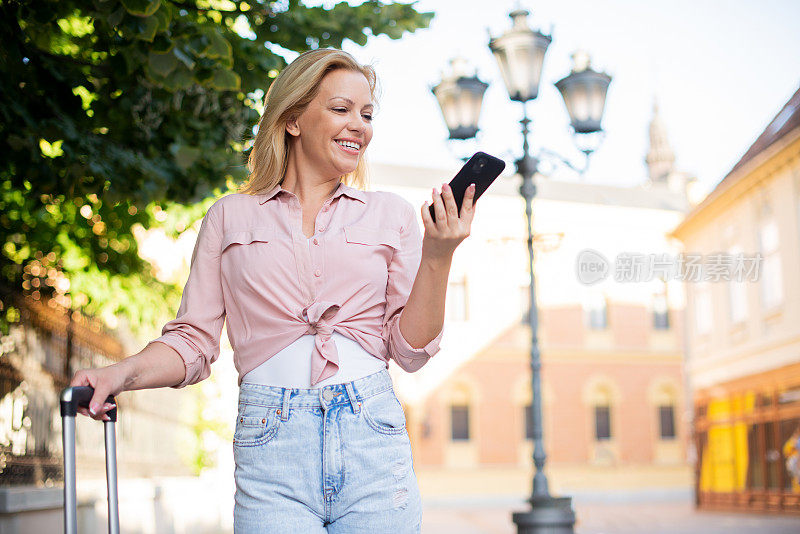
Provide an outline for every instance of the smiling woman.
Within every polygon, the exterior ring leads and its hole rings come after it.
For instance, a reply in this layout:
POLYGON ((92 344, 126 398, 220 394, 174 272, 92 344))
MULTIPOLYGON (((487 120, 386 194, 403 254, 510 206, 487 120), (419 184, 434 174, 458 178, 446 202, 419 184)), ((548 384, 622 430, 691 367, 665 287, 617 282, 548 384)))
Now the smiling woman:
MULTIPOLYGON (((240 192, 253 193, 268 190, 282 181, 289 170, 291 159, 295 164, 303 159, 295 156, 311 157, 316 161, 326 150, 319 151, 322 146, 341 141, 349 141, 358 145, 355 150, 342 148, 342 152, 354 157, 347 160, 331 161, 326 162, 326 171, 336 171, 343 184, 362 189, 366 187, 366 164, 362 156, 372 135, 371 123, 377 81, 374 69, 367 65, 361 65, 349 54, 340 50, 323 49, 306 52, 297 58, 274 80, 265 97, 265 110, 258 124, 258 130, 248 162, 251 176, 240 192), (353 124, 353 119, 360 119, 364 124, 356 126, 356 132, 347 129, 348 124, 353 124), (318 120, 324 121, 319 130, 313 127, 318 120)), ((288 185, 295 181, 290 176, 288 185)))
POLYGON ((373 109, 371 88, 367 80, 360 72, 338 69, 326 75, 316 96, 301 114, 290 116, 286 126, 287 133, 291 136, 285 187, 296 183, 298 173, 303 174, 313 168, 328 175, 340 177, 354 172, 360 161, 360 157, 372 138, 372 113, 373 109))
POLYGON ((421 501, 402 404, 396 398, 387 368, 391 359, 407 373, 420 369, 438 351, 443 332, 445 298, 450 265, 455 248, 468 236, 473 216, 474 189, 467 189, 460 214, 451 190, 433 191, 435 223, 426 202, 419 210, 426 230, 423 237, 413 205, 395 193, 365 190, 364 154, 373 136, 375 73, 341 50, 325 49, 303 53, 277 76, 266 95, 265 108, 249 158, 250 178, 241 190, 218 199, 209 208, 200 227, 178 313, 141 352, 110 367, 77 372, 70 385, 93 385, 92 416, 102 420, 110 407, 95 404, 111 393, 162 386, 184 387, 209 377, 212 363, 219 357, 223 323, 231 344, 241 390, 233 442, 235 467, 234 526, 235 534, 299 532, 315 534, 339 532, 420 533, 421 501))

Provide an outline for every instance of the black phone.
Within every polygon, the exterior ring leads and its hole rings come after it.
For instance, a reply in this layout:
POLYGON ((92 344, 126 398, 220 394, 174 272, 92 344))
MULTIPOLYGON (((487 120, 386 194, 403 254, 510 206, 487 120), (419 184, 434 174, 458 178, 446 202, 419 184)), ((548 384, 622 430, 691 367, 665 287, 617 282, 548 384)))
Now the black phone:
MULTIPOLYGON (((468 186, 472 183, 476 185, 473 203, 485 192, 494 180, 498 177, 505 167, 505 161, 483 152, 478 151, 472 156, 449 183, 457 206, 458 211, 460 215, 464 195, 468 186)), ((435 223, 436 218, 433 203, 430 207, 430 213, 435 223)))

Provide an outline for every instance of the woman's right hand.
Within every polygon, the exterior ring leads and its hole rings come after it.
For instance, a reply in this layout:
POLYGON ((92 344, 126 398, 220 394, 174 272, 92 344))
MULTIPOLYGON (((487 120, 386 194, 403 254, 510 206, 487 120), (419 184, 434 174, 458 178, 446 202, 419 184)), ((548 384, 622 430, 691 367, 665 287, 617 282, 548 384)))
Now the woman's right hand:
POLYGON ((94 388, 94 394, 89 405, 89 409, 80 407, 77 411, 96 420, 107 421, 111 419, 105 414, 116 406, 105 402, 109 395, 116 396, 123 391, 127 378, 126 366, 118 364, 101 368, 80 370, 75 373, 69 385, 72 387, 77 386, 89 386, 94 388))

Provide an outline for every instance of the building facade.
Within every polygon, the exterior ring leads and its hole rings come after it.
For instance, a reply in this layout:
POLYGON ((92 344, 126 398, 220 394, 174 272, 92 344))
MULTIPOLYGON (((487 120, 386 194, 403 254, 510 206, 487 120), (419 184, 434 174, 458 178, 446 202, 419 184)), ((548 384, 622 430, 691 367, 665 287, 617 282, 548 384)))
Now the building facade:
MULTIPOLYGON (((656 111, 650 131, 652 148, 646 162, 657 170, 639 187, 622 187, 536 178, 538 193, 534 201, 535 267, 542 371, 543 419, 548 476, 552 492, 691 487, 691 472, 687 460, 690 416, 683 383, 683 289, 679 281, 656 276, 625 280, 615 272, 620 259, 640 252, 642 256, 677 253, 677 241, 666 237, 690 207, 686 189, 693 179, 674 171, 674 159, 656 111), (606 262, 606 277, 594 283, 583 283, 578 273, 585 261, 606 262)), ((529 494, 533 467, 530 349, 532 337, 527 322, 529 284, 524 202, 518 192, 519 176, 501 176, 478 202, 471 235, 456 251, 448 285, 445 332, 440 352, 418 372, 409 375, 392 365, 393 378, 407 416, 417 473, 424 496, 466 493, 529 494)), ((371 172, 374 188, 397 192, 418 206, 429 197, 430 188, 448 180, 453 172, 375 165, 371 172)))
POLYGON ((672 233, 684 243, 684 249, 710 256, 721 251, 728 254, 730 266, 740 268, 736 276, 687 284, 689 319, 687 323, 687 376, 693 391, 693 437, 699 455, 694 477, 699 507, 794 513, 800 513, 800 365, 800 90, 797 91, 718 186, 672 233))

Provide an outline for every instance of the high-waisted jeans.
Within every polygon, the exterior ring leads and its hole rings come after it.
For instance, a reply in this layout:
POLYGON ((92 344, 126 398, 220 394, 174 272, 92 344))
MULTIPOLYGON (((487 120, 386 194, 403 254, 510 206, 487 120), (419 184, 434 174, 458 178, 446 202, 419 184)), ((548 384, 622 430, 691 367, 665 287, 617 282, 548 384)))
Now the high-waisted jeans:
POLYGON ((234 438, 235 481, 234 534, 300 533, 305 534, 337 533, 402 534, 420 532, 422 511, 420 497, 403 410, 394 392, 388 370, 383 370, 349 382, 315 389, 285 388, 246 383, 240 386, 238 414, 234 438))

